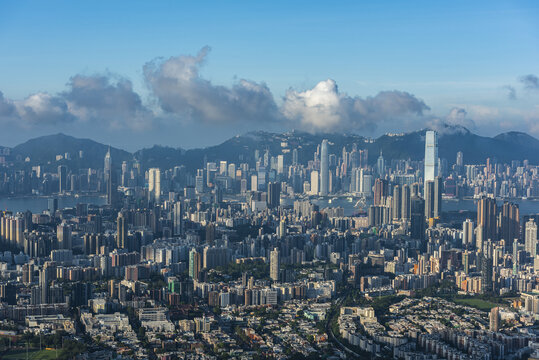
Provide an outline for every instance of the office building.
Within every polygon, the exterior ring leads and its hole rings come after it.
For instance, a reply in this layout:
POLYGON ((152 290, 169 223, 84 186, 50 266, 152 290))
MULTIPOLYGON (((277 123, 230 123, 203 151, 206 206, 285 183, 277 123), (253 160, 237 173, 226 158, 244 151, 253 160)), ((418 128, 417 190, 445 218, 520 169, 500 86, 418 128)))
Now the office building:
POLYGON ((427 220, 433 218, 434 218, 434 205, 435 201, 434 182, 433 180, 429 180, 425 182, 425 183, 424 191, 425 203, 424 215, 427 220))
MULTIPOLYGON (((324 139, 322 142, 321 148, 320 171, 320 196, 324 196, 328 195, 329 191, 329 161, 328 144, 328 140, 324 139)), ((311 188, 312 191, 312 185, 311 188)))
POLYGON ((148 174, 148 180, 149 188, 148 186, 149 196, 149 202, 153 204, 160 204, 161 186, 161 173, 159 168, 150 168, 148 174))
POLYGON ((425 238, 425 201, 421 198, 416 196, 411 198, 411 220, 410 235, 412 239, 419 240, 423 242, 425 238))
POLYGON ((113 191, 115 191, 113 183, 112 164, 112 159, 110 149, 110 145, 104 159, 104 180, 107 198, 107 205, 113 205, 113 191))
POLYGON ((434 181, 435 177, 439 175, 438 168, 438 142, 437 133, 434 131, 427 131, 425 137, 425 148, 424 171, 424 182, 430 181, 434 181))
POLYGON ((402 217, 402 202, 401 189, 399 185, 394 186, 394 187, 392 199, 392 212, 393 220, 395 221, 399 221, 402 217))
POLYGON ((312 195, 318 195, 319 193, 319 175, 318 171, 315 170, 311 172, 311 174, 310 191, 312 195))
POLYGON ((280 203, 281 184, 278 182, 271 182, 268 184, 267 197, 267 206, 271 209, 279 207, 280 203))
POLYGON ((406 221, 410 219, 410 197, 411 199, 410 187, 407 183, 402 186, 401 207, 401 218, 406 221))
POLYGON ((61 194, 66 192, 67 190, 67 167, 63 165, 59 165, 61 166, 58 166, 58 171, 59 189, 59 193, 61 194))

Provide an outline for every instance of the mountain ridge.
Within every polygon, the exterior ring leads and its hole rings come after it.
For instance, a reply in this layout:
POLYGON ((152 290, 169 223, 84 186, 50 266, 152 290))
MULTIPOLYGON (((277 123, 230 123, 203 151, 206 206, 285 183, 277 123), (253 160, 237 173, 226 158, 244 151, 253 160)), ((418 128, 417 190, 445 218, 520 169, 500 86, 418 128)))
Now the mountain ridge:
MULTIPOLYGON (((343 146, 350 152, 354 144, 359 149, 367 149, 369 154, 369 163, 374 163, 381 152, 386 160, 401 159, 421 160, 424 154, 424 134, 427 128, 410 132, 396 134, 388 133, 376 138, 370 138, 354 133, 312 133, 295 130, 279 133, 258 130, 237 135, 219 144, 202 148, 186 149, 179 147, 156 145, 138 150, 132 153, 110 146, 113 161, 117 164, 134 159, 139 160, 144 168, 153 167, 168 168, 178 165, 184 165, 191 170, 202 167, 205 158, 209 161, 224 160, 237 163, 253 161, 256 148, 262 154, 267 149, 273 155, 283 154, 289 157, 293 148, 297 148, 300 162, 305 163, 311 159, 318 146, 325 137, 330 143, 330 153, 341 154, 343 146)), ((539 140, 528 134, 516 131, 511 131, 488 137, 474 134, 464 127, 446 126, 442 129, 438 128, 439 158, 446 158, 452 165, 458 151, 463 151, 465 163, 473 164, 484 163, 487 157, 494 158, 503 162, 526 159, 535 164, 539 163, 539 140)), ((74 168, 102 168, 104 156, 109 146, 87 138, 78 138, 61 133, 34 138, 11 148, 12 159, 16 162, 24 162, 28 165, 47 164, 51 166, 66 164, 74 168), (64 155, 70 153, 71 159, 56 160, 56 155, 64 155), (82 158, 78 156, 80 149, 84 153, 82 158)))

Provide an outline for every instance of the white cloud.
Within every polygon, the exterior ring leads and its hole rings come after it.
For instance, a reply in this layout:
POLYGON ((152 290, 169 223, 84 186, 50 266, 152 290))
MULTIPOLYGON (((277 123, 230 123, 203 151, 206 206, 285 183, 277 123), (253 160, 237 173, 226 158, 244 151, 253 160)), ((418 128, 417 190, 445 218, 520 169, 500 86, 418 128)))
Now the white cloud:
POLYGON ((260 122, 277 120, 279 114, 271 92, 266 84, 243 79, 234 84, 230 87, 215 85, 200 76, 199 70, 209 51, 208 46, 201 50, 197 56, 182 56, 172 57, 166 60, 158 59, 144 65, 144 77, 163 111, 181 118, 211 123, 260 122))
POLYGON ((154 114, 147 108, 143 104, 139 94, 134 91, 131 81, 120 77, 109 75, 98 75, 90 76, 76 75, 71 78, 68 84, 69 89, 61 94, 68 104, 70 112, 79 119, 85 121, 97 121, 104 122, 111 127, 120 128, 126 127, 135 128, 144 128, 150 125, 154 114))
POLYGON ((400 91, 383 91, 372 97, 363 98, 357 97, 351 97, 346 94, 339 92, 336 82, 331 79, 320 82, 312 89, 301 92, 290 89, 285 96, 282 111, 285 117, 297 123, 301 128, 312 131, 347 131, 351 130, 362 131, 373 131, 379 127, 385 128, 392 123, 404 117, 412 117, 421 116, 428 107, 423 101, 408 93, 400 91))

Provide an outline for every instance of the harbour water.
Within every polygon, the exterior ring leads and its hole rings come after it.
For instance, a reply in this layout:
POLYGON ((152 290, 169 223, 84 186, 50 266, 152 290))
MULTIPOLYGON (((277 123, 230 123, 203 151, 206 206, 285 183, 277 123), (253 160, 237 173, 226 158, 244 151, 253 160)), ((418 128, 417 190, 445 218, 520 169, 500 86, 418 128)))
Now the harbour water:
MULTIPOLYGON (((29 210, 33 213, 40 213, 48 208, 48 199, 53 197, 44 197, 30 196, 24 197, 0 198, 0 210, 8 210, 14 212, 20 212, 29 210)), ((310 200, 321 208, 332 207, 343 207, 345 216, 349 216, 364 210, 365 212, 366 208, 356 207, 357 198, 342 197, 314 198, 310 200)), ((74 207, 79 203, 83 203, 91 205, 104 205, 106 202, 106 197, 102 195, 81 195, 79 196, 61 196, 57 197, 60 209, 70 207, 74 207)), ((477 207, 477 200, 470 199, 448 200, 444 199, 442 205, 443 211, 457 211, 461 210, 468 211, 476 211, 477 207)), ((539 200, 531 200, 513 199, 512 202, 519 204, 520 215, 539 214, 539 200)), ((294 200, 286 198, 281 200, 283 205, 292 205, 294 200)), ((372 204, 371 200, 363 204, 367 207, 372 204)), ((499 206, 504 202, 498 199, 499 206)))
MULTIPOLYGON (((366 208, 356 207, 357 198, 337 197, 332 198, 312 198, 311 201, 322 209, 328 207, 342 207, 344 210, 344 215, 349 216, 362 211, 366 211, 367 206, 372 205, 372 200, 367 200, 365 204, 366 208)), ((444 199, 442 202, 442 207, 443 211, 477 211, 477 200, 471 199, 460 199, 450 200, 444 199)), ((513 199, 511 202, 518 204, 521 216, 539 213, 539 200, 531 200, 513 199)), ((287 205, 292 204, 294 200, 288 199, 284 199, 287 205)), ((498 200, 498 207, 503 204, 503 200, 498 200)))
POLYGON ((58 206, 60 209, 74 207, 79 203, 83 203, 91 205, 104 205, 106 202, 106 197, 101 195, 81 195, 79 196, 60 196, 54 197, 52 196, 48 197, 34 196, 22 197, 0 198, 0 210, 8 210, 14 212, 14 213, 29 210, 33 213, 40 213, 43 211, 48 209, 48 200, 52 198, 58 198, 58 206))

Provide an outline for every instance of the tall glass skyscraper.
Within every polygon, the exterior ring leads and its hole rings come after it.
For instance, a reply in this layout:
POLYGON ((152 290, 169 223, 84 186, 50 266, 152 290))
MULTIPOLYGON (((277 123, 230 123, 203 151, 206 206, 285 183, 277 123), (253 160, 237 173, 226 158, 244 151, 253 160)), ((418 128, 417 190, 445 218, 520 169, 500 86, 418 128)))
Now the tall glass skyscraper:
POLYGON ((112 197, 113 197, 112 193, 113 189, 112 168, 112 160, 111 156, 110 145, 105 156, 104 163, 104 180, 106 188, 107 200, 107 205, 112 205, 113 200, 112 197))
POLYGON ((427 181, 434 181, 438 174, 438 146, 437 133, 434 131, 427 131, 425 141, 425 148, 424 171, 424 183, 426 184, 427 181))
POLYGON ((329 192, 329 164, 328 143, 328 139, 323 139, 321 146, 321 151, 320 174, 320 195, 323 196, 327 195, 329 192))

